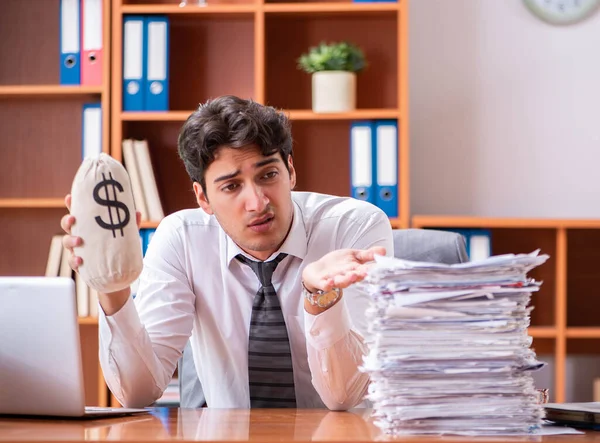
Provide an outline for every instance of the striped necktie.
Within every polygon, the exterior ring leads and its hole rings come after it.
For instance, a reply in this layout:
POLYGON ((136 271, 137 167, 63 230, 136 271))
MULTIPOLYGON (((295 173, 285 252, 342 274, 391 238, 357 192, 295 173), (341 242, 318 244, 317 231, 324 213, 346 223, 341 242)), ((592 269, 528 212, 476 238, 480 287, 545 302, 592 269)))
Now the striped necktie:
POLYGON ((249 266, 259 279, 261 286, 254 298, 253 303, 249 334, 248 355, 249 387, 251 408, 291 408, 296 407, 295 393, 291 352, 287 331, 279 300, 271 281, 272 275, 277 265, 287 256, 283 253, 270 262, 259 262, 248 259, 241 255, 235 256, 239 261, 249 266))

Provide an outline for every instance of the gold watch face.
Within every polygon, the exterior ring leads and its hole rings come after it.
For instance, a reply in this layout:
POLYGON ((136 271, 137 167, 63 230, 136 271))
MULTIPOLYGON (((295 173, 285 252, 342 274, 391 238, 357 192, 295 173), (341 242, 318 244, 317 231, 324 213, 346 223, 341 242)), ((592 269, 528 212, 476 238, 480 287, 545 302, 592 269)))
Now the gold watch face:
POLYGON ((327 307, 329 306, 336 301, 339 296, 338 292, 334 290, 333 290, 319 296, 317 302, 317 303, 319 307, 327 307))

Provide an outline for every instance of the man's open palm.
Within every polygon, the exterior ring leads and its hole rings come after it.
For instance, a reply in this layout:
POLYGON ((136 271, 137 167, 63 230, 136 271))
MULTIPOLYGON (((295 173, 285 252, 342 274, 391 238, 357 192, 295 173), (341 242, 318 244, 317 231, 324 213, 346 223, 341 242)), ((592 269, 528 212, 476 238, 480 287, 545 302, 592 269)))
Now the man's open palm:
POLYGON ((384 247, 377 246, 366 250, 350 249, 344 249, 333 251, 307 266, 303 272, 303 280, 306 287, 310 290, 320 289, 324 291, 328 291, 335 287, 343 289, 356 282, 363 280, 366 276, 369 268, 376 254, 381 255, 385 255, 386 251, 384 247))

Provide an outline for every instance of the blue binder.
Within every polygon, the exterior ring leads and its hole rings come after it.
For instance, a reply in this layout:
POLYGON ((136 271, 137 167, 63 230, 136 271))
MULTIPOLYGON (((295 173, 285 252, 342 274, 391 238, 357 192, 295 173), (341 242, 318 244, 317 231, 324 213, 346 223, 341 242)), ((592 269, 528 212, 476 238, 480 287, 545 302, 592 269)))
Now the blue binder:
POLYGON ((144 98, 146 86, 146 78, 144 58, 144 50, 146 38, 145 33, 145 18, 142 16, 125 16, 123 23, 123 111, 143 111, 145 108, 144 98))
POLYGON ((492 254, 491 241, 491 231, 488 229, 472 229, 469 231, 468 246, 468 254, 471 261, 476 261, 488 258, 492 254))
POLYGON ((351 123, 350 134, 350 162, 351 196, 357 199, 375 203, 374 182, 375 175, 374 148, 374 129, 372 121, 357 121, 351 123))
POLYGON ((393 218, 398 217, 398 125, 396 120, 379 120, 375 122, 376 169, 375 192, 375 205, 384 211, 388 217, 393 218))
POLYGON ((80 85, 81 81, 80 66, 81 68, 80 28, 80 0, 60 0, 60 25, 59 29, 60 37, 60 54, 59 83, 62 85, 80 85))
POLYGON ((91 103, 89 104, 84 104, 82 111, 82 159, 91 158, 96 158, 102 151, 102 111, 100 103, 91 103))
POLYGON ((149 16, 146 20, 146 26, 145 33, 146 37, 145 46, 145 70, 146 76, 145 99, 146 111, 167 111, 169 106, 169 90, 168 86, 169 74, 169 19, 165 16, 149 16))

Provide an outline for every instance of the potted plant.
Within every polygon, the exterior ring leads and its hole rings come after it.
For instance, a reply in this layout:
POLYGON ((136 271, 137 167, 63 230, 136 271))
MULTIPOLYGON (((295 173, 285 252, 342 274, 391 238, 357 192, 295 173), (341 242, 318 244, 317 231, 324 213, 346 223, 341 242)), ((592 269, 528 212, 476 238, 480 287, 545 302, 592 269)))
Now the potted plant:
POLYGON ((362 49, 351 43, 344 41, 329 43, 321 42, 318 46, 310 48, 308 52, 298 58, 298 68, 312 75, 312 111, 321 113, 330 112, 345 112, 354 110, 356 106, 356 74, 366 68, 366 61, 362 49))

